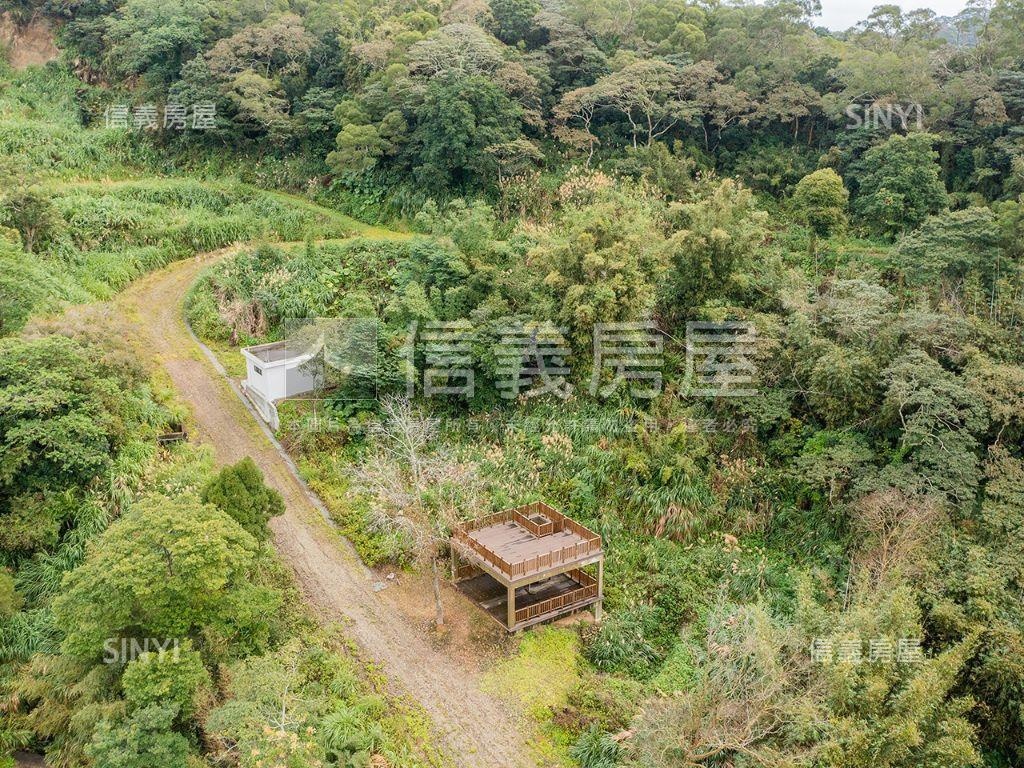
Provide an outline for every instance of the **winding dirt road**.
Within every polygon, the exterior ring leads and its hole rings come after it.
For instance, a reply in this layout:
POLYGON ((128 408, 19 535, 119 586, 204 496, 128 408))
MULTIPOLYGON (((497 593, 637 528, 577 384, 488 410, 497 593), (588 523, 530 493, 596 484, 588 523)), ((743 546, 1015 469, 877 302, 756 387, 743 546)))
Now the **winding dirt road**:
POLYGON ((477 672, 433 648, 383 592, 372 591, 374 576, 365 568, 352 548, 325 524, 320 510, 266 434, 262 432, 227 380, 203 354, 183 322, 182 298, 202 268, 232 251, 226 250, 176 263, 133 284, 114 301, 169 375, 179 395, 190 404, 200 440, 212 446, 218 463, 231 463, 250 455, 286 502, 286 514, 272 520, 275 546, 285 562, 290 565, 310 605, 324 621, 339 621, 365 658, 379 666, 397 693, 411 698, 430 716, 439 746, 451 763, 468 768, 528 768, 533 764, 515 717, 502 703, 481 691, 477 672))

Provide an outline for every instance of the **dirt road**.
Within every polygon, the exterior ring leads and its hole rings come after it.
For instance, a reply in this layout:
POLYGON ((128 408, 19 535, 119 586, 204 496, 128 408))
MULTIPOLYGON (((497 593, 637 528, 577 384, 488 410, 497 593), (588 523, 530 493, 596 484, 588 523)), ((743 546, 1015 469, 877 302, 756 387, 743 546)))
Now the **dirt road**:
POLYGON ((179 395, 191 405, 200 441, 212 445, 219 463, 231 463, 249 455, 262 468, 268 483, 282 494, 288 511, 272 521, 275 545, 283 560, 290 565, 310 605, 327 621, 340 621, 366 657, 379 666, 399 694, 407 695, 424 709, 433 722, 440 747, 455 765, 473 768, 527 768, 534 762, 527 757, 525 739, 505 706, 480 690, 478 674, 430 646, 420 629, 412 626, 384 592, 373 592, 373 575, 364 567, 353 550, 325 527, 317 507, 227 382, 204 357, 182 321, 182 299, 202 267, 228 252, 224 251, 176 263, 137 282, 115 300, 172 379, 179 395))

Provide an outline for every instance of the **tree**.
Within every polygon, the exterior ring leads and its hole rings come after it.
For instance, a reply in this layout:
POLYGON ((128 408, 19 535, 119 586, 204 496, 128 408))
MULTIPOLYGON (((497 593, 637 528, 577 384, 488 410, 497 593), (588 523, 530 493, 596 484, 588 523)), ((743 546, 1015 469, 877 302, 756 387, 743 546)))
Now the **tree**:
MULTIPOLYGON (((546 286, 556 298, 558 322, 568 327, 576 349, 585 349, 591 343, 595 323, 635 322, 650 314, 655 304, 657 282, 662 273, 658 211, 650 202, 628 190, 598 187, 593 200, 581 205, 566 206, 559 230, 546 233, 528 256, 528 264, 541 271, 546 286)), ((587 176, 578 178, 581 187, 587 187, 587 176)))
POLYGON ((830 427, 838 427, 866 417, 877 407, 879 393, 877 383, 879 367, 873 356, 866 351, 836 344, 826 341, 816 341, 811 348, 811 356, 800 367, 800 373, 806 376, 805 380, 809 390, 805 396, 810 406, 830 427))
MULTIPOLYGON (((4 239, 0 230, 0 337, 12 334, 21 328, 32 313, 49 297, 60 295, 64 289, 38 258, 25 252, 21 247, 10 240, 4 239)), ((18 232, 10 230, 15 241, 19 239, 18 232)))
POLYGON ((920 643, 924 638, 921 613, 912 589, 905 585, 876 592, 872 590, 859 591, 849 612, 841 614, 831 633, 822 633, 820 644, 833 649, 832 656, 821 663, 826 687, 823 718, 827 728, 818 746, 820 764, 848 768, 867 766, 906 768, 927 764, 969 768, 983 764, 975 746, 975 729, 967 718, 974 702, 958 691, 958 682, 976 646, 977 638, 969 638, 930 658, 921 647, 918 660, 900 662, 899 642, 920 643), (864 647, 871 637, 891 644, 892 660, 871 660, 864 647), (846 649, 860 650, 862 662, 850 662, 846 649))
MULTIPOLYGON (((802 118, 810 117, 821 108, 821 97, 812 87, 793 81, 788 81, 772 89, 764 102, 760 104, 755 112, 755 117, 767 120, 776 120, 782 123, 789 123, 793 125, 792 137, 794 141, 798 138, 802 118)), ((814 125, 813 119, 808 122, 808 141, 814 125)))
POLYGON ((513 45, 525 38, 530 30, 533 16, 541 9, 541 4, 536 0, 489 0, 489 5, 494 18, 495 34, 499 39, 508 44, 513 45))
POLYGON ((449 75, 433 78, 427 87, 422 104, 415 108, 415 128, 411 131, 409 152, 415 177, 430 190, 437 192, 475 186, 494 178, 495 161, 485 151, 487 147, 511 141, 518 137, 522 108, 514 102, 489 79, 481 75, 458 77, 449 75))
POLYGON ((224 755, 245 768, 259 768, 270 765, 291 768, 315 768, 326 764, 321 739, 312 737, 324 712, 338 708, 337 694, 344 686, 343 677, 335 681, 330 667, 325 667, 316 650, 305 647, 300 640, 294 638, 274 653, 250 658, 232 665, 227 676, 229 697, 223 704, 209 714, 204 727, 224 745, 224 755), (330 696, 323 696, 318 684, 328 688, 330 696))
POLYGON ((521 175, 534 170, 543 160, 543 154, 536 144, 524 138, 518 138, 511 141, 486 147, 484 151, 495 158, 499 185, 507 177, 521 175))
POLYGON ((732 83, 725 82, 726 78, 713 61, 703 60, 682 68, 679 74, 679 97, 685 120, 701 128, 705 149, 712 150, 710 128, 714 128, 720 140, 724 130, 730 126, 744 123, 750 119, 755 105, 749 94, 732 83))
POLYGON ((0 226, 10 227, 19 233, 25 250, 31 253, 46 248, 56 241, 65 228, 65 223, 51 196, 45 193, 40 188, 16 185, 13 190, 7 191, 0 200, 0 226))
POLYGON ((234 120, 246 128, 251 135, 266 135, 277 142, 293 138, 297 131, 291 108, 302 89, 305 66, 317 41, 304 29, 301 18, 294 14, 285 13, 258 24, 250 25, 219 41, 205 54, 206 65, 212 77, 216 79, 221 94, 234 108, 234 120))
POLYGON ((792 200, 792 204, 798 218, 804 222, 811 230, 809 249, 811 257, 816 257, 817 237, 828 237, 846 225, 846 211, 849 195, 841 177, 832 169, 821 169, 806 176, 797 184, 792 200))
POLYGON ((182 66, 204 48, 210 19, 209 5, 195 0, 128 0, 110 20, 106 38, 109 60, 115 72, 124 77, 141 76, 154 93, 163 95, 180 74, 182 66))
POLYGON ((406 398, 389 397, 382 402, 383 415, 376 443, 377 451, 355 471, 358 488, 370 498, 377 525, 398 535, 420 565, 430 569, 435 607, 435 626, 442 627, 445 622, 441 588, 441 559, 448 546, 451 530, 462 508, 472 508, 476 504, 477 482, 473 468, 434 453, 428 446, 437 436, 438 422, 415 409, 406 398))
POLYGON ((593 87, 600 103, 613 108, 623 115, 629 123, 633 148, 638 145, 638 137, 643 137, 645 145, 650 146, 654 140, 667 132, 683 117, 691 114, 678 99, 679 75, 677 68, 667 62, 656 59, 643 59, 629 64, 597 81, 593 87))
POLYGON ((875 588, 883 588, 894 581, 921 575, 925 568, 929 545, 934 541, 943 521, 940 505, 934 497, 909 497, 894 488, 875 492, 859 499, 851 507, 851 524, 860 542, 856 563, 875 588))
POLYGON ((912 471, 907 480, 926 492, 945 494, 955 503, 968 504, 974 500, 981 477, 977 435, 987 426, 987 415, 983 407, 959 377, 943 369, 941 365, 920 349, 911 349, 895 360, 882 374, 887 388, 881 416, 899 430, 901 453, 912 471))
POLYGON ((381 137, 378 127, 370 124, 358 125, 346 123, 336 137, 336 149, 327 155, 327 163, 338 173, 349 171, 360 173, 370 170, 385 153, 389 144, 381 137))
POLYGON ((315 46, 315 40, 306 31, 300 17, 292 13, 283 13, 260 24, 250 25, 230 36, 219 40, 206 55, 211 72, 226 79, 250 70, 266 79, 295 77, 302 73, 304 64, 315 46))
POLYGON ((246 647, 260 647, 265 641, 267 621, 279 604, 279 594, 251 583, 257 546, 254 538, 218 508, 187 497, 175 500, 156 495, 136 504, 94 541, 83 564, 67 575, 62 593, 53 602, 55 620, 66 629, 61 648, 64 654, 83 659, 99 659, 109 638, 186 638, 199 636, 233 638, 235 652, 246 647))
POLYGON ((590 84, 607 71, 606 56, 590 36, 578 25, 561 13, 550 10, 541 10, 534 18, 534 25, 547 39, 543 53, 558 91, 563 92, 590 84))
POLYGON ((959 304, 970 298, 964 295, 970 287, 968 283, 973 279, 985 294, 974 297, 977 312, 977 299, 981 299, 991 319, 999 316, 1001 279, 1018 280, 1022 269, 1004 252, 996 215, 988 207, 972 207, 960 211, 946 212, 927 218, 918 229, 901 238, 891 260, 908 284, 928 291, 936 298, 959 304))
POLYGON ((268 524, 270 518, 283 514, 285 510, 283 499, 277 491, 266 486, 262 473, 250 457, 246 457, 234 465, 225 467, 207 483, 200 496, 202 502, 212 504, 231 517, 258 541, 266 541, 270 535, 268 524))
POLYGON ((670 270, 661 284, 660 306, 665 314, 674 319, 689 317, 689 313, 711 298, 722 298, 735 288, 735 280, 746 268, 757 247, 766 235, 768 215, 758 208, 753 194, 733 180, 724 180, 710 188, 708 196, 691 203, 674 203, 670 209, 678 227, 661 248, 670 270))
POLYGON ((86 485, 110 466, 113 457, 134 431, 145 428, 145 419, 153 413, 146 408, 146 394, 139 388, 146 374, 136 364, 98 346, 88 346, 58 334, 32 340, 13 338, 0 340, 0 507, 5 533, 15 526, 6 516, 14 511, 15 499, 27 533, 46 530, 51 524, 59 528, 63 519, 48 522, 48 515, 57 510, 55 492, 86 485), (30 509, 40 514, 34 521, 23 519, 30 509))
POLYGON ((137 710, 122 721, 100 720, 91 743, 86 747, 85 752, 96 768, 151 768, 158 765, 162 768, 186 768, 188 755, 188 740, 182 735, 173 731, 172 726, 176 713, 173 707, 152 706, 137 710))
POLYGON ((177 647, 156 652, 145 652, 126 666, 121 678, 121 685, 127 702, 133 707, 140 710, 153 706, 175 710, 178 723, 188 723, 197 711, 200 697, 210 689, 211 680, 199 653, 192 649, 190 642, 186 640, 177 647))
POLYGON ((588 167, 599 139, 591 130, 595 114, 601 105, 600 95, 595 88, 588 86, 571 90, 564 94, 559 103, 555 106, 553 114, 555 122, 553 137, 575 149, 586 149, 588 167))
POLYGON ((762 605, 732 606, 720 602, 708 618, 705 644, 696 651, 697 680, 682 696, 649 698, 634 726, 635 734, 631 740, 639 764, 656 768, 693 768, 718 763, 777 765, 794 765, 801 748, 785 744, 785 723, 793 720, 801 706, 811 707, 816 699, 804 689, 804 677, 810 663, 799 630, 776 619, 762 605))
POLYGON ((883 143, 868 150, 853 168, 858 180, 858 191, 853 203, 854 209, 870 229, 891 237, 917 227, 931 214, 935 214, 947 208, 948 200, 945 188, 941 180, 937 153, 931 148, 937 137, 924 133, 914 133, 906 136, 894 135, 883 143))

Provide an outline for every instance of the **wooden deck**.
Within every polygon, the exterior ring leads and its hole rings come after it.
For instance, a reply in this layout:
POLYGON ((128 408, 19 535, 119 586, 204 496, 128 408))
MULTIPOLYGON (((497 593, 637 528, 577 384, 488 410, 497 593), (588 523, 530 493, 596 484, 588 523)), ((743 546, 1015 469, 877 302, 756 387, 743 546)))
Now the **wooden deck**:
POLYGON ((507 589, 489 575, 484 573, 459 583, 458 587, 502 626, 508 629, 521 629, 563 614, 590 606, 598 599, 596 584, 593 578, 583 573, 561 574, 546 580, 518 588, 515 593, 515 626, 507 627, 507 589))
POLYGON ((535 560, 539 557, 577 545, 586 543, 586 539, 573 531, 562 531, 542 537, 538 537, 515 522, 510 521, 489 526, 469 533, 470 537, 503 560, 513 565, 535 560))
POLYGON ((456 526, 451 539, 453 580, 505 628, 512 632, 594 604, 596 620, 600 621, 603 596, 603 554, 601 537, 541 501, 485 516, 456 526), (583 569, 592 565, 596 571, 596 578, 583 569))
POLYGON ((468 559, 477 561, 509 582, 518 583, 548 571, 568 568, 576 564, 583 564, 601 556, 601 538, 590 530, 566 517, 542 502, 493 514, 465 524, 455 530, 452 543, 461 548, 468 559))

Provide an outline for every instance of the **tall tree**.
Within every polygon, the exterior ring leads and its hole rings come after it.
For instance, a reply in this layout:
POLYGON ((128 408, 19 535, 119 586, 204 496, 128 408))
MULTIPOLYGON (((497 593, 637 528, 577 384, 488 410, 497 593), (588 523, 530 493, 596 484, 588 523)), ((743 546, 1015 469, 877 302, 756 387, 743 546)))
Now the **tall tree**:
POLYGON ((932 148, 937 138, 932 134, 915 133, 905 136, 895 135, 867 151, 853 169, 858 179, 858 192, 853 204, 854 209, 869 228, 891 237, 920 225, 928 215, 937 213, 948 207, 948 197, 940 176, 937 152, 932 148))

